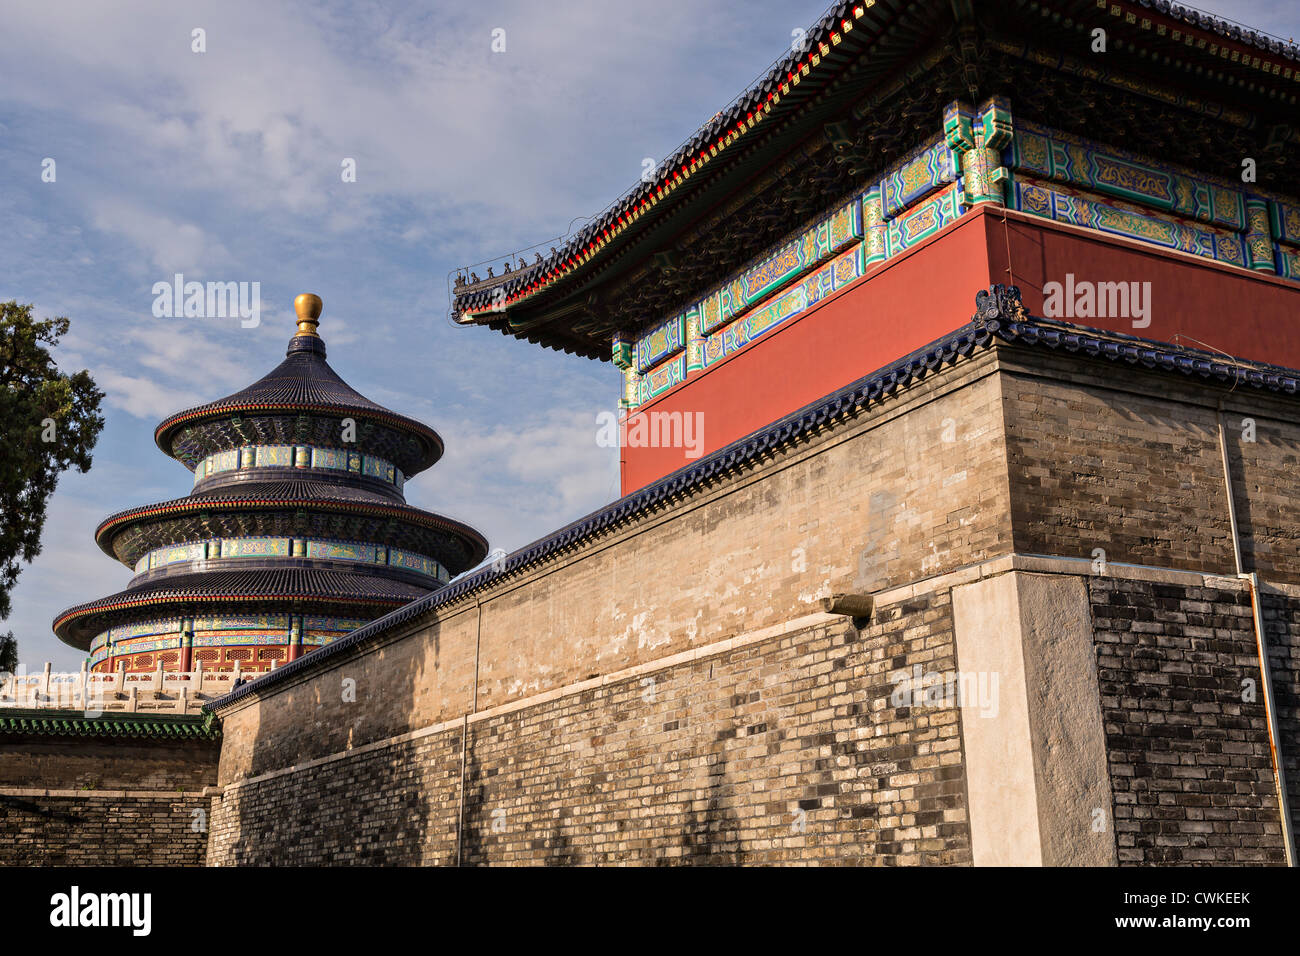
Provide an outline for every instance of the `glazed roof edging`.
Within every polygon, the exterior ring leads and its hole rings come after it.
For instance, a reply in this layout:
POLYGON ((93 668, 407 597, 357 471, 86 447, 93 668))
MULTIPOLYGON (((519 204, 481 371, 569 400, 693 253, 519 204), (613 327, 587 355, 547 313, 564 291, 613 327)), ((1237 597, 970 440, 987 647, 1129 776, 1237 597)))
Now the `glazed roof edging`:
MULTIPOLYGON (((720 156, 725 146, 714 144, 754 129, 753 117, 768 104, 779 105, 782 85, 791 85, 787 79, 803 74, 820 59, 821 48, 832 45, 833 34, 851 31, 853 21, 862 18, 871 8, 858 0, 837 0, 807 33, 807 57, 793 51, 774 63, 770 70, 691 136, 656 169, 655 179, 636 184, 563 244, 553 256, 490 280, 477 282, 472 290, 453 294, 453 310, 459 323, 474 324, 489 310, 533 297, 566 277, 577 272, 609 246, 613 239, 670 192, 676 181, 685 181, 691 175, 687 172, 697 161, 706 162, 711 148, 720 156), (504 300, 494 298, 498 289, 506 292, 504 300)), ((1300 46, 1171 0, 1124 0, 1128 4, 1148 9, 1198 30, 1300 63, 1300 46)))
MULTIPOLYGON (((337 497, 264 497, 214 494, 198 496, 184 496, 164 502, 137 506, 120 511, 103 519, 94 533, 95 541, 102 551, 115 560, 119 560, 113 549, 115 538, 132 523, 148 519, 180 516, 207 511, 239 511, 243 509, 265 511, 310 509, 340 513, 370 514, 408 521, 413 525, 447 533, 471 546, 471 554, 481 552, 480 561, 487 551, 487 541, 477 530, 462 522, 397 501, 370 501, 350 499, 341 495, 337 497)), ((256 488, 234 490, 254 492, 256 488)))

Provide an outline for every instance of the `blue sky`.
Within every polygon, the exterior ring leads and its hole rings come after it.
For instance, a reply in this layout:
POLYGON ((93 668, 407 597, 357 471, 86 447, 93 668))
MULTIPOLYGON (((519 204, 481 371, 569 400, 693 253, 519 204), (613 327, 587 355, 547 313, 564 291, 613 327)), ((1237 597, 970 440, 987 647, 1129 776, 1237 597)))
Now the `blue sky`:
MULTIPOLYGON (((278 364, 293 327, 292 297, 313 290, 325 300, 321 329, 333 367, 364 395, 434 425, 448 444, 444 461, 408 484, 407 500, 479 527, 494 546, 512 550, 617 497, 617 454, 597 444, 597 413, 615 408, 620 382, 612 366, 540 349, 482 329, 453 328, 446 319, 450 270, 561 235, 577 217, 594 215, 638 180, 644 159, 660 160, 759 75, 827 7, 827 0, 645 0, 401 3, 129 2, 4 0, 0 20, 7 53, 0 61, 0 297, 35 303, 39 315, 67 315, 74 324, 57 357, 65 369, 87 368, 107 394, 106 423, 89 475, 65 474, 51 502, 42 555, 20 576, 10 619, 25 665, 76 669, 82 656, 54 639, 48 624, 60 609, 125 587, 132 573, 95 548, 91 534, 101 518, 122 508, 187 494, 193 476, 154 447, 152 429, 168 413, 237 391, 278 364), (178 272, 188 279, 261 282, 261 324, 243 329, 238 319, 155 319, 151 287, 178 272), (341 182, 343 159, 356 159, 357 182, 341 182), (191 52, 193 29, 206 32, 206 53, 191 52), (57 181, 41 182, 41 164, 54 158, 57 181), (505 30, 505 52, 492 52, 493 30, 505 30)), ((1294 2, 1200 2, 1198 6, 1283 36, 1300 33, 1294 2)))

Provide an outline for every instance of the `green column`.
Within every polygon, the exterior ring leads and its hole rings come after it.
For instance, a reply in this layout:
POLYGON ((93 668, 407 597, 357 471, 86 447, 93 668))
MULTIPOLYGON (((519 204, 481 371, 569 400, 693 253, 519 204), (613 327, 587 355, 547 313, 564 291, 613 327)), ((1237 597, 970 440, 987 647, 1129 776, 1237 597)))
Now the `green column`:
POLYGON ((624 392, 619 403, 620 407, 626 409, 635 408, 639 403, 639 377, 636 372, 633 360, 633 344, 630 334, 618 330, 614 335, 612 350, 612 358, 615 365, 624 372, 624 392))
POLYGON ((1276 272, 1274 249, 1271 233, 1267 200, 1255 197, 1247 197, 1246 208, 1247 231, 1244 237, 1244 243, 1247 265, 1251 269, 1259 271, 1276 272))
POLYGON ((865 261, 867 268, 888 258, 888 229, 884 214, 882 187, 878 184, 863 197, 863 224, 865 244, 865 261))
POLYGON ((951 103, 944 111, 944 130, 946 141, 957 157, 962 176, 964 204, 972 206, 982 203, 1005 204, 1005 185, 1009 180, 1009 172, 1002 163, 1001 151, 1012 139, 1012 118, 1006 101, 996 97, 986 102, 977 116, 960 102, 951 103))

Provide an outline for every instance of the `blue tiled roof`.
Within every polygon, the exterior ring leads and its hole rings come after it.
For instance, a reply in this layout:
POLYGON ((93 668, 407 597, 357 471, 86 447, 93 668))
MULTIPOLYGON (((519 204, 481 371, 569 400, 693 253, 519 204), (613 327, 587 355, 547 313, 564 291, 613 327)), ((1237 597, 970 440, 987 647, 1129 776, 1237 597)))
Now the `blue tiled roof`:
POLYGON ((291 338, 283 362, 256 382, 224 398, 175 413, 162 421, 155 430, 155 444, 168 455, 176 455, 172 444, 178 433, 198 423, 260 408, 308 412, 327 409, 331 414, 373 418, 412 436, 421 448, 418 464, 403 464, 408 477, 433 465, 443 454, 443 441, 433 429, 421 422, 396 413, 358 393, 341 378, 326 361, 326 345, 319 336, 298 334, 291 338))

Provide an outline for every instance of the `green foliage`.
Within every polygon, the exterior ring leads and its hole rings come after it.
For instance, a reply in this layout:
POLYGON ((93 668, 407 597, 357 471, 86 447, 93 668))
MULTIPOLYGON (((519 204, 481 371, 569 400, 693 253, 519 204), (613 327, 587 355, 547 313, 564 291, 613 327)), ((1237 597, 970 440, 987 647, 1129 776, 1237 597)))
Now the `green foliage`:
POLYGON ((46 346, 54 347, 71 326, 67 317, 35 321, 30 306, 11 301, 0 303, 0 620, 10 612, 10 594, 20 572, 20 561, 29 562, 39 554, 47 503, 62 472, 72 466, 85 473, 91 465, 91 451, 105 422, 99 411, 103 395, 85 369, 69 375, 60 371, 46 346))
POLYGON ((18 663, 17 641, 11 631, 0 637, 0 674, 16 672, 18 663))

